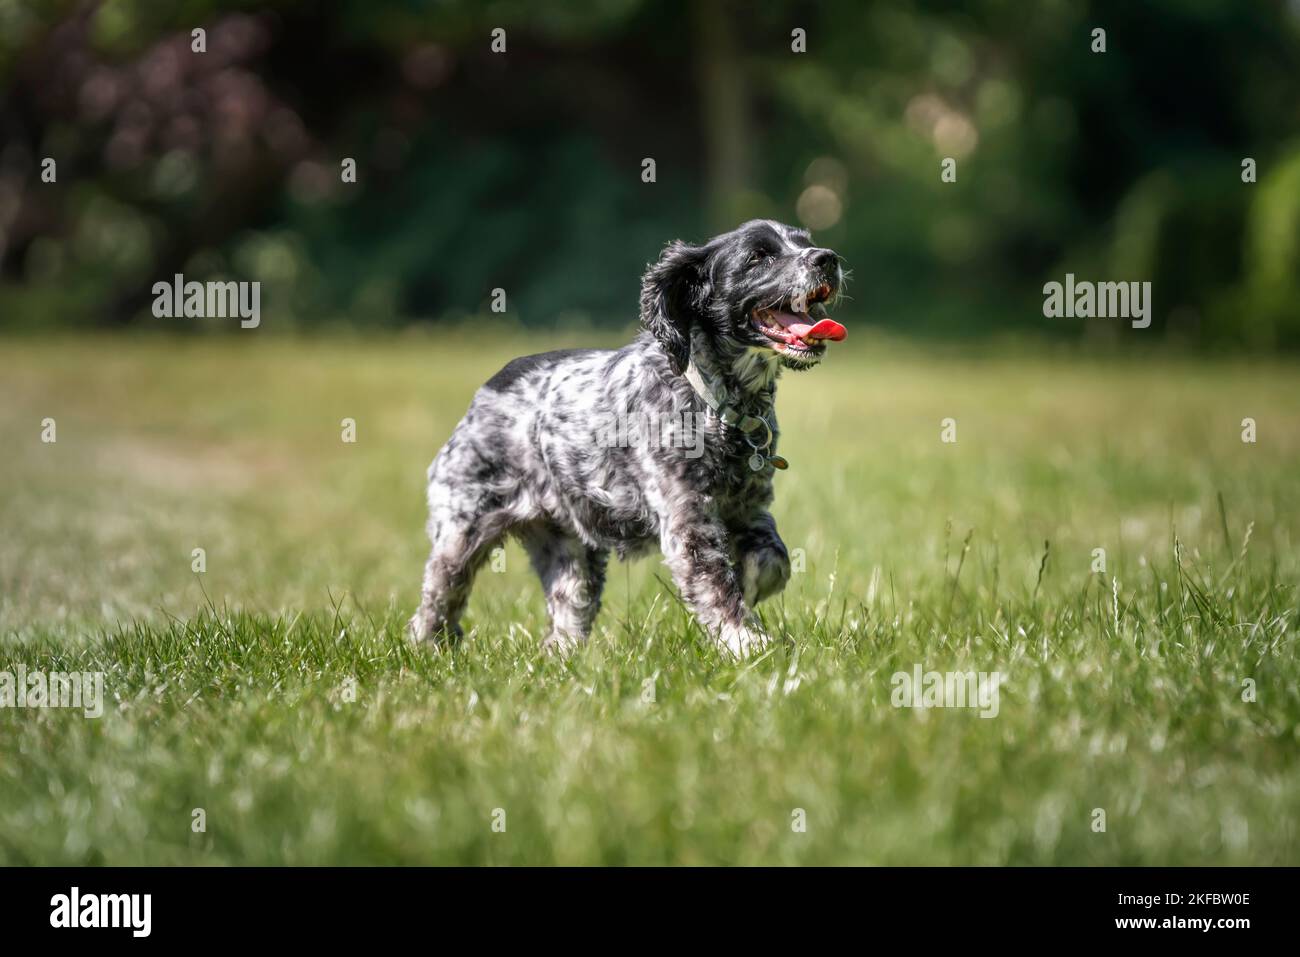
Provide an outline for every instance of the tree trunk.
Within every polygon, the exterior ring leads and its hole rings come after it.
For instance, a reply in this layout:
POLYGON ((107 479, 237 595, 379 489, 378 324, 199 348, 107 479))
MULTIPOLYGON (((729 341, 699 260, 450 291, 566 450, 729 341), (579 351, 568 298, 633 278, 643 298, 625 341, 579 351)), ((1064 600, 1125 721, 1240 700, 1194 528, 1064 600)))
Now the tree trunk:
POLYGON ((750 183, 750 131, 748 91, 743 63, 739 51, 736 33, 745 13, 726 0, 702 0, 691 5, 695 15, 695 49, 706 165, 705 202, 711 229, 716 232, 733 228, 742 214, 745 193, 750 183))

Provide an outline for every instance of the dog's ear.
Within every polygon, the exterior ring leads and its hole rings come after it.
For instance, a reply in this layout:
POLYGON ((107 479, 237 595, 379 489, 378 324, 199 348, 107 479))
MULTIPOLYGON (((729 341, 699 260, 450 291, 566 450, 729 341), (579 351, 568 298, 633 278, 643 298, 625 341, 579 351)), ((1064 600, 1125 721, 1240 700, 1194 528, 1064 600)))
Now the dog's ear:
POLYGON ((708 300, 708 281, 703 268, 707 254, 706 249, 675 240, 666 247, 658 262, 649 266, 643 278, 640 299, 640 315, 642 323, 663 347, 674 372, 682 375, 689 360, 691 327, 698 321, 708 300))

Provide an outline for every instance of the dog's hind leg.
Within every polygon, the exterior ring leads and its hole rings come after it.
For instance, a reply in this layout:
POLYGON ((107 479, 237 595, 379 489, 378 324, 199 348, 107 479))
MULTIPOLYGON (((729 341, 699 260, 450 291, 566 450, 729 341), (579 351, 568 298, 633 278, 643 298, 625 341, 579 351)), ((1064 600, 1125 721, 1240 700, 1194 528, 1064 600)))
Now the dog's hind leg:
POLYGON ((542 647, 566 653, 586 641, 600 606, 609 554, 607 550, 588 547, 579 539, 551 523, 536 523, 516 529, 516 533, 541 581, 546 598, 550 629, 542 647))
POLYGON ((410 636, 417 642, 453 641, 461 637, 460 619, 468 600, 474 576, 509 526, 512 516, 504 509, 494 509, 484 512, 446 507, 433 509, 428 523, 432 549, 424 571, 420 606, 409 623, 410 636))

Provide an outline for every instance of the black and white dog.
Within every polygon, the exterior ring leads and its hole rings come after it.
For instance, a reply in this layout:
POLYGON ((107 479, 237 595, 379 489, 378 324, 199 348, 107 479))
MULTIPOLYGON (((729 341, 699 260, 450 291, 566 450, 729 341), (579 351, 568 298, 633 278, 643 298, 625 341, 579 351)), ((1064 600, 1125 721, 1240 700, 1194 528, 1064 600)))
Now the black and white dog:
POLYGON ((551 623, 547 646, 565 650, 586 640, 598 611, 610 550, 626 558, 658 543, 682 597, 709 634, 734 656, 748 655, 770 641, 752 607, 785 586, 790 572, 788 555, 769 512, 774 471, 787 465, 776 453, 775 383, 781 369, 808 369, 822 360, 827 341, 844 339, 845 328, 827 317, 824 304, 839 293, 843 278, 838 254, 814 245, 807 231, 760 219, 698 246, 672 242, 643 277, 639 308, 645 331, 622 350, 561 350, 513 360, 483 386, 428 471, 430 557, 425 568, 421 603, 409 626, 417 641, 456 637, 475 571, 506 533, 520 540, 543 584, 551 623), (655 423, 667 424, 655 442, 655 423))

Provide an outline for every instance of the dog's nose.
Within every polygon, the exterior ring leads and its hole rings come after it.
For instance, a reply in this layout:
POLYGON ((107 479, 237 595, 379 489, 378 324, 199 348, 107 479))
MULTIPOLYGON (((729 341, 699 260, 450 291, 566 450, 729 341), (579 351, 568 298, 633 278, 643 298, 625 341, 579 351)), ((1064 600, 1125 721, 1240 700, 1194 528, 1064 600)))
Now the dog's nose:
POLYGON ((811 264, 821 268, 828 268, 834 264, 838 257, 834 251, 828 249, 814 248, 808 254, 811 264))

